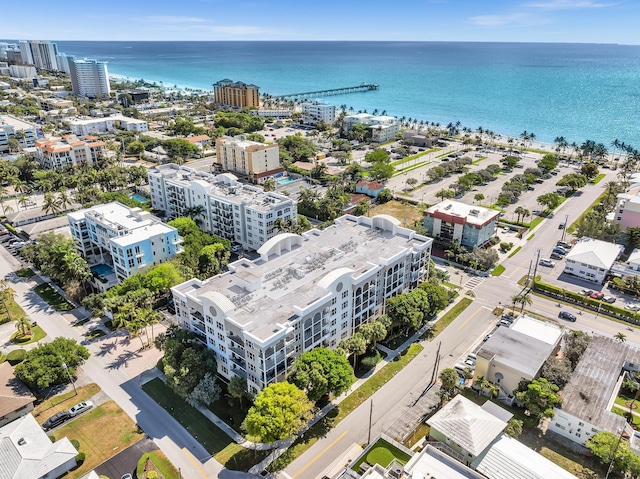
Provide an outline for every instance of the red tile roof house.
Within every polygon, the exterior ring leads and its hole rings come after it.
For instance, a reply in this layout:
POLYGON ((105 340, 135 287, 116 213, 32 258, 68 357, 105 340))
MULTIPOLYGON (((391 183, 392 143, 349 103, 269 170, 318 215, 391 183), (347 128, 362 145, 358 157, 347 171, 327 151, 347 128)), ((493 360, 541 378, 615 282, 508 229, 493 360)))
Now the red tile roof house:
POLYGON ((371 197, 376 198, 385 187, 385 186, 377 182, 360 181, 356 185, 356 193, 360 193, 371 197))

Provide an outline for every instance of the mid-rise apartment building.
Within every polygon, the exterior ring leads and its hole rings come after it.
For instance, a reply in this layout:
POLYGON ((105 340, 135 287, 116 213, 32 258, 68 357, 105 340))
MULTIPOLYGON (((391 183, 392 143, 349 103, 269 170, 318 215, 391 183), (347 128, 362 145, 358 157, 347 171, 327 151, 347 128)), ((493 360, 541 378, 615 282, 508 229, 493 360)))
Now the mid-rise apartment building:
POLYGON ((69 226, 78 252, 88 261, 95 278, 94 285, 104 291, 118 282, 172 258, 181 251, 181 240, 176 229, 162 222, 150 213, 139 208, 130 208, 118 202, 113 202, 67 214, 69 226))
POLYGON ((259 108, 260 102, 259 87, 251 84, 246 84, 242 82, 235 82, 229 79, 223 79, 213 85, 214 89, 214 101, 219 104, 229 106, 240 108, 259 108))
POLYGON ((389 116, 376 116, 364 113, 349 115, 344 118, 344 131, 348 131, 356 124, 360 124, 370 126, 372 133, 372 140, 379 142, 385 142, 395 139, 400 132, 400 123, 397 118, 389 116))
POLYGON ((35 125, 27 122, 11 115, 0 115, 0 152, 5 152, 9 151, 9 139, 14 136, 19 142, 22 147, 34 147, 37 135, 35 125))
POLYGON ((218 373, 229 380, 236 375, 247 379, 248 391, 255 393, 272 383, 284 380, 295 358, 304 352, 320 346, 334 348, 340 341, 353 335, 361 326, 382 314, 387 298, 414 288, 427 276, 432 240, 400 225, 398 220, 385 215, 370 217, 344 216, 336 220, 334 225, 322 231, 314 229, 300 235, 285 233, 272 238, 257 251, 260 257, 253 261, 242 259, 230 264, 228 272, 205 280, 193 279, 172 288, 178 324, 192 331, 216 353, 218 373))
POLYGON ((336 106, 318 102, 308 102, 302 104, 302 122, 306 124, 314 125, 321 122, 330 125, 334 123, 336 118, 336 106))
POLYGON ((113 115, 115 116, 90 118, 73 118, 64 122, 70 127, 73 134, 80 136, 84 136, 96 133, 114 132, 117 127, 127 130, 134 130, 142 132, 148 131, 148 122, 120 115, 113 115))
POLYGON ((69 61, 69 75, 71 80, 73 93, 78 97, 99 98, 108 98, 111 92, 107 67, 107 62, 87 59, 69 61))
POLYGON ((230 171, 241 175, 248 176, 251 181, 258 183, 262 183, 267 177, 277 175, 285 171, 280 167, 279 156, 279 148, 277 144, 267 144, 246 140, 243 134, 235 137, 223 137, 216 140, 216 155, 215 163, 224 171, 230 171))
POLYGON ((41 166, 45 169, 59 169, 68 166, 76 166, 84 163, 95 164, 98 160, 104 151, 105 143, 94 138, 89 137, 83 140, 71 135, 62 139, 58 138, 51 138, 44 140, 40 140, 35 143, 36 151, 36 159, 41 166))
POLYGON ((297 219, 297 203, 285 196, 274 192, 266 192, 260 187, 239 183, 234 175, 228 173, 216 175, 173 164, 158 165, 148 170, 148 176, 151 199, 154 209, 164 211, 167 217, 172 218, 182 216, 187 208, 201 207, 200 226, 202 230, 229 240, 240 245, 245 249, 256 250, 279 232, 276 226, 276 220, 297 219))

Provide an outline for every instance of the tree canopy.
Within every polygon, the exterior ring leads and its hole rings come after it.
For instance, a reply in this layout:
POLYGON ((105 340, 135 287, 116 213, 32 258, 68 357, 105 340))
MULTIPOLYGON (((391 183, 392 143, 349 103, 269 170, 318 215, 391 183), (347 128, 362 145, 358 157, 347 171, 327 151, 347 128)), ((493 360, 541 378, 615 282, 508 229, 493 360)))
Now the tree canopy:
POLYGON ((323 396, 330 393, 338 395, 347 390, 355 380, 352 369, 345 357, 325 348, 316 348, 302 354, 295 360, 289 380, 305 392, 310 400, 317 401, 323 396))
POLYGON ((293 384, 286 382, 272 383, 262 390, 256 397, 253 404, 248 413, 243 424, 248 433, 254 436, 260 437, 262 442, 272 442, 286 438, 299 432, 312 417, 313 404, 307 397, 303 391, 293 384))
POLYGON ((291 135, 280 138, 277 141, 281 151, 285 151, 289 154, 293 161, 307 161, 311 159, 316 155, 317 148, 314 142, 307 138, 303 137, 301 133, 296 133, 295 135, 291 135))
POLYGON ((629 473, 634 477, 640 476, 640 458, 631 449, 627 441, 621 440, 619 436, 607 431, 599 431, 586 441, 586 445, 592 454, 600 459, 603 463, 608 465, 613 461, 613 467, 615 471, 622 473, 629 473))
POLYGON ((515 395, 518 402, 524 405, 531 415, 537 418, 545 417, 552 418, 554 415, 553 408, 562 404, 562 400, 558 394, 559 387, 544 378, 539 378, 527 383, 521 383, 515 395))

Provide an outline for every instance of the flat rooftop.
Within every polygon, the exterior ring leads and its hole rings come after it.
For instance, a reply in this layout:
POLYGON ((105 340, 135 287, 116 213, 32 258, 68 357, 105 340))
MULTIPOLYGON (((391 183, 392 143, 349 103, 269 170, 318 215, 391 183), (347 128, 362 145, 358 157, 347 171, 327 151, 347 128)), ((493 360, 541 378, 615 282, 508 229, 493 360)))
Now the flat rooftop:
POLYGON ((561 410, 574 416, 584 419, 598 428, 614 432, 619 431, 626 421, 623 417, 615 414, 609 410, 609 402, 615 391, 617 382, 626 363, 634 364, 636 368, 640 365, 640 350, 632 346, 601 336, 594 336, 581 358, 572 375, 571 379, 562 392, 563 402, 561 410))
POLYGON ((93 207, 70 213, 67 216, 77 221, 89 216, 97 216, 102 223, 108 224, 117 229, 118 225, 127 230, 132 230, 152 225, 161 222, 158 218, 154 217, 149 213, 138 208, 130 208, 118 202, 114 202, 106 204, 98 205, 93 207), (135 213, 141 214, 142 217, 138 216, 135 213))
POLYGON ((455 217, 465 218, 467 223, 474 224, 483 225, 499 215, 499 213, 495 210, 475 205, 470 205, 461 202, 450 200, 445 200, 425 210, 425 214, 429 214, 440 213, 455 217))
MULTIPOLYGON (((210 293, 218 293, 230 299, 236 306, 230 316, 236 322, 244 326, 254 323, 250 333, 261 339, 266 339, 295 316, 294 305, 303 308, 327 294, 318 284, 323 278, 350 271, 356 277, 378 266, 383 258, 391 258, 417 245, 422 246, 429 245, 432 240, 405 228, 397 228, 399 233, 394 235, 391 231, 371 227, 357 222, 357 218, 347 216, 335 221, 338 223, 323 230, 312 230, 305 233, 301 245, 294 245, 291 250, 279 256, 271 255, 267 261, 259 258, 253 262, 245 259, 237 261, 229 265, 231 271, 204 281, 192 280, 172 288, 177 292, 197 298, 210 293), (260 281, 260 287, 249 295, 244 288, 237 285, 236 277, 249 282, 260 281)), ((368 219, 385 218, 397 224, 395 219, 381 215, 368 219)), ((269 240, 274 241, 283 234, 269 240)))
POLYGON ((153 223, 146 226, 142 226, 132 231, 127 235, 119 237, 113 237, 111 241, 115 244, 121 247, 124 247, 144 241, 152 237, 164 235, 176 230, 165 223, 153 223))
POLYGON ((34 125, 15 117, 11 115, 0 115, 0 126, 4 125, 3 124, 11 126, 16 130, 22 130, 33 129, 34 125))
POLYGON ((562 329, 553 323, 552 322, 539 320, 524 314, 515 320, 509 329, 512 331, 517 331, 544 342, 555 346, 562 335, 562 329))
POLYGON ((499 327, 487 341, 480 348, 477 355, 489 360, 493 360, 522 372, 531 376, 535 376, 546 360, 553 351, 555 347, 554 345, 531 336, 523 332, 504 327, 499 327))

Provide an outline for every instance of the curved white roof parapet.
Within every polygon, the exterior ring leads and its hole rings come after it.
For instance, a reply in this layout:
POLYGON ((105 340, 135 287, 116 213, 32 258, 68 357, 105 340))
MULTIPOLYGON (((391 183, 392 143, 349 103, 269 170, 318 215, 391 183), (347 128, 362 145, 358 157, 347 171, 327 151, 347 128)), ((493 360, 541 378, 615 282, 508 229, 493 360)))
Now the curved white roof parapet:
POLYGON ((345 274, 351 274, 355 271, 350 268, 344 267, 332 271, 328 273, 318 281, 317 286, 323 289, 327 289, 330 285, 338 279, 345 274))
POLYGON ((267 257, 271 254, 281 254, 283 248, 290 250, 294 244, 301 245, 303 240, 302 236, 292 233, 282 233, 273 237, 263 244, 257 251, 258 254, 263 257, 267 257))
POLYGON ((386 214, 379 214, 372 217, 374 227, 379 227, 383 229, 393 231, 394 226, 398 226, 402 223, 398 219, 386 214))
POLYGON ((218 307, 226 314, 230 311, 234 311, 235 307, 231 300, 224 295, 218 292, 214 291, 207 291, 200 296, 201 298, 205 298, 214 303, 218 307))

